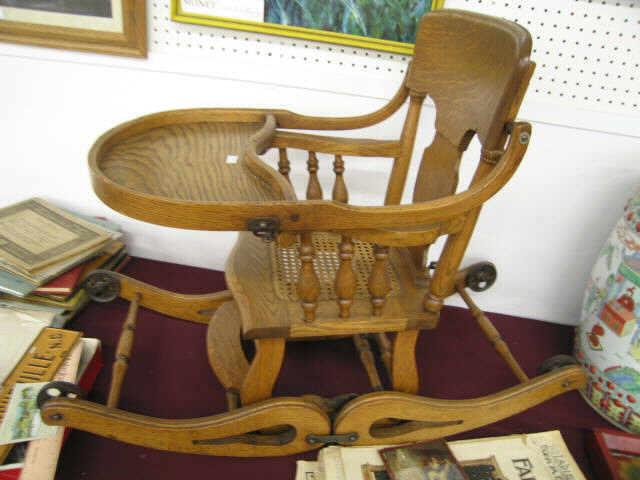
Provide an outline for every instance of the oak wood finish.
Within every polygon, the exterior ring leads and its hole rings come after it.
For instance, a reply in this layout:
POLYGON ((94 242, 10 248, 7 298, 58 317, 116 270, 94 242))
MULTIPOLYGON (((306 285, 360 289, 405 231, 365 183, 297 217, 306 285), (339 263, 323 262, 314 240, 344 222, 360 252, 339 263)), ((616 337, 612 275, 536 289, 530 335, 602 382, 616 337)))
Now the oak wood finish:
POLYGON ((376 342, 378 346, 379 353, 388 377, 391 378, 392 376, 391 372, 392 352, 392 346, 388 338, 386 333, 377 333, 373 335, 376 342))
POLYGON ((116 272, 110 272, 120 281, 120 297, 131 302, 139 295, 139 305, 179 319, 208 324, 213 313, 220 305, 234 298, 229 290, 206 294, 185 294, 168 291, 148 284, 116 272))
POLYGON ((393 342, 391 362, 391 380, 393 390, 401 392, 417 394, 419 387, 419 379, 418 370, 415 358, 415 347, 419 333, 416 329, 402 332, 398 332, 395 337, 393 342))
POLYGON ((390 249, 389 261, 399 285, 398 296, 388 297, 380 317, 371 317, 371 300, 354 298, 350 310, 350 316, 346 318, 341 317, 337 299, 318 300, 314 322, 304 322, 305 315, 300 302, 281 298, 275 288, 273 278, 276 276, 269 251, 272 246, 248 233, 241 233, 226 263, 225 274, 227 284, 234 295, 242 320, 244 339, 281 337, 291 339, 307 339, 380 332, 392 332, 418 328, 434 328, 438 318, 422 310, 422 302, 427 288, 415 285, 409 266, 411 260, 403 249, 390 249))
POLYGON ((388 185, 385 198, 385 205, 399 204, 405 187, 407 175, 415 141, 420 114, 424 100, 424 95, 418 95, 411 93, 410 98, 409 107, 401 135, 401 148, 399 153, 394 160, 388 185))
POLYGON ((520 382, 525 383, 530 380, 511 352, 507 344, 502 338, 500 334, 493 324, 479 308, 468 294, 462 284, 458 282, 457 287, 458 293, 467 305, 471 313, 476 320, 480 328, 487 339, 509 367, 520 382))
POLYGON ((304 314, 304 321, 309 323, 315 321, 315 314, 317 307, 317 300, 320 293, 320 286, 318 277, 315 271, 313 262, 315 253, 312 241, 311 232, 305 232, 300 237, 299 255, 301 263, 300 279, 298 286, 298 292, 304 314))
MULTIPOLYGON (((187 190, 196 198, 183 199, 164 196, 161 192, 136 191, 138 184, 145 183, 145 188, 163 190, 162 182, 150 183, 135 174, 130 181, 125 175, 116 180, 107 175, 105 171, 118 172, 119 157, 110 152, 121 142, 136 143, 131 138, 140 137, 140 149, 147 149, 152 139, 147 138, 156 128, 173 127, 182 123, 193 124, 258 122, 274 112, 211 109, 166 112, 145 117, 122 125, 103 135, 94 145, 89 156, 94 191, 107 205, 129 216, 153 223, 180 228, 208 230, 246 230, 249 220, 258 217, 277 217, 282 231, 330 231, 345 230, 395 227, 410 227, 448 221, 479 206, 494 195, 512 177, 526 150, 526 145, 512 139, 531 127, 521 122, 514 125, 508 148, 489 174, 466 191, 444 198, 413 204, 380 206, 354 206, 327 200, 296 201, 291 185, 277 172, 264 163, 259 163, 257 152, 247 149, 239 157, 234 176, 243 177, 250 171, 253 175, 240 181, 252 185, 246 193, 238 189, 221 188, 218 192, 225 191, 230 196, 222 200, 206 201, 197 199, 204 187, 198 182, 187 190), (261 187, 257 177, 264 183, 268 177, 270 188, 261 187), (267 194, 280 200, 257 200, 267 194)), ((199 126, 195 129, 206 138, 213 128, 199 126)), ((222 171, 231 175, 232 167, 220 165, 222 171)), ((126 147, 121 154, 128 155, 126 147)), ((220 162, 219 154, 214 161, 220 162)), ((148 161, 155 162, 155 156, 148 161)))
POLYGON ((372 316, 380 316, 386 301, 386 297, 390 290, 390 284, 386 270, 386 263, 388 259, 389 253, 388 247, 375 244, 374 247, 374 254, 375 260, 371 272, 369 280, 369 292, 371 296, 372 312, 372 316))
POLYGON ((375 358, 371 350, 369 342, 363 335, 358 334, 353 336, 354 343, 373 389, 377 391, 383 390, 383 386, 375 364, 375 358))
POLYGON ((46 402, 40 413, 44 422, 50 425, 67 426, 132 444, 167 451, 222 456, 250 457, 257 456, 276 456, 293 454, 317 448, 304 440, 308 434, 329 434, 331 427, 328 416, 316 405, 298 398, 280 397, 229 412, 201 418, 176 420, 151 417, 109 408, 90 402, 77 399, 54 399, 46 402), (279 426, 294 427, 283 434, 262 434, 257 432, 279 426))
POLYGON ((340 265, 336 274, 335 284, 335 288, 339 310, 339 316, 342 318, 348 318, 350 315, 351 307, 356 288, 356 278, 352 263, 354 254, 354 246, 350 237, 346 236, 342 236, 339 248, 340 265))
POLYGON ((243 381, 240 393, 240 399, 243 405, 247 405, 270 398, 274 384, 277 379, 284 356, 285 346, 285 340, 282 338, 263 338, 254 340, 255 350, 255 355, 251 362, 249 369, 243 381))
POLYGON ((309 179, 306 194, 306 198, 309 200, 318 200, 323 198, 322 188, 319 181, 317 173, 319 168, 319 162, 316 153, 313 151, 309 151, 308 156, 307 165, 307 169, 309 173, 309 179))
POLYGON ((335 155, 350 155, 366 157, 395 157, 399 155, 401 151, 401 143, 395 140, 383 140, 352 138, 348 138, 324 136, 279 130, 275 135, 272 142, 272 147, 285 148, 295 148, 313 152, 329 153, 335 155))
POLYGON ((335 180, 332 192, 332 199, 337 202, 348 203, 348 192, 346 184, 344 178, 345 164, 342 155, 336 155, 333 164, 333 168, 335 175, 335 180))
POLYGON ((516 23, 500 21, 491 17, 480 15, 470 15, 464 11, 448 10, 423 17, 418 28, 416 43, 417 47, 407 75, 407 87, 411 92, 430 95, 437 107, 436 130, 454 145, 462 145, 470 130, 475 132, 483 146, 488 149, 496 149, 503 134, 504 123, 513 119, 508 116, 514 98, 529 66, 529 57, 531 50, 531 37, 525 29, 516 23), (464 35, 460 30, 464 24, 464 35))
POLYGON ((59 48, 126 56, 147 57, 146 4, 145 0, 122 0, 123 32, 109 32, 78 28, 16 22, 0 20, 0 41, 16 43, 37 45, 52 48, 59 48))
POLYGON ((209 324, 207 332, 207 350, 209 362, 217 378, 227 391, 233 391, 239 393, 249 370, 249 363, 242 348, 241 339, 241 326, 240 315, 235 301, 232 300, 223 304, 215 313, 209 324))
MULTIPOLYGON (((535 65, 530 61, 531 39, 527 31, 514 23, 468 12, 447 10, 430 13, 420 21, 415 54, 403 83, 391 102, 371 114, 341 118, 309 117, 282 110, 256 109, 196 109, 157 113, 123 124, 100 137, 89 154, 93 188, 104 202, 124 214, 146 221, 179 228, 240 231, 225 269, 230 292, 200 299, 172 297, 166 309, 199 322, 208 301, 213 314, 208 333, 207 346, 211 366, 227 390, 230 408, 257 404, 270 397, 283 360, 286 340, 352 336, 374 389, 383 388, 366 335, 374 335, 395 392, 366 395, 349 403, 335 418, 335 433, 358 432, 361 444, 413 441, 456 433, 506 417, 583 384, 585 375, 573 367, 529 381, 491 324, 462 289, 461 293, 483 331, 523 384, 483 398, 460 401, 442 401, 415 396, 420 383, 414 350, 420 329, 436 328, 445 298, 460 290, 460 265, 482 207, 511 178, 527 150, 532 126, 514 121, 535 65), (344 174, 348 155, 389 158, 393 162, 383 206, 351 206, 344 174), (436 106, 435 137, 422 154, 411 204, 401 204, 424 101, 428 95, 436 106), (400 138, 387 140, 343 138, 302 132, 306 130, 349 130, 377 124, 395 113, 408 100, 408 108, 400 138), (308 151, 306 199, 299 201, 289 179, 292 166, 287 149, 308 151), (475 135, 483 149, 470 185, 457 193, 461 158, 475 135), (271 260, 298 241, 299 246, 287 268, 295 264, 296 280, 289 280, 287 295, 281 294, 284 275, 271 260), (324 199, 318 176, 318 152, 334 155, 331 199, 324 199), (246 232, 250 219, 265 218, 277 226, 278 242, 267 243, 246 232), (364 251, 362 242, 373 243, 373 265, 367 264, 369 295, 358 293, 364 251), (447 239, 432 277, 425 268, 428 246, 445 234, 447 239), (323 235, 340 235, 340 244, 327 250, 313 245, 323 235), (250 363, 246 360, 239 337, 255 342, 256 354, 250 363), (278 150, 278 170, 271 168, 259 157, 270 149, 278 150), (400 424, 379 423, 388 417, 406 420, 400 424), (319 253, 339 263, 327 268, 319 253), (386 334, 395 333, 392 343, 386 334)), ((126 298, 141 290, 141 306, 152 290, 129 284, 120 294, 126 298)), ((240 427, 231 434, 248 441, 248 430, 240 427)), ((244 407, 233 412, 245 419, 254 414, 244 407)), ((197 427, 185 425, 184 435, 195 434, 197 427)), ((232 452, 249 452, 237 442, 232 452)), ((179 441, 170 448, 188 448, 179 441)), ((278 426, 273 422, 253 429, 278 426)), ((276 412, 281 404, 269 403, 276 412)), ((102 418, 104 411, 91 413, 102 418)))
POLYGON ((348 117, 316 117, 303 115, 283 110, 272 110, 275 116, 279 127, 285 129, 320 130, 349 130, 363 128, 379 123, 388 118, 402 107, 409 94, 405 79, 400 86, 390 101, 379 109, 373 112, 364 115, 348 117))
POLYGON ((134 342, 138 308, 140 299, 140 294, 136 294, 132 300, 126 317, 123 325, 121 334, 116 347, 115 360, 112 369, 112 378, 106 405, 110 408, 116 408, 119 401, 123 384, 131 357, 134 342))
POLYGON ((442 400, 396 392, 377 392, 364 395, 346 404, 334 420, 334 432, 338 434, 356 431, 360 435, 354 445, 395 444, 430 440, 444 437, 483 426, 526 410, 560 394, 573 390, 583 388, 586 384, 586 375, 579 366, 571 366, 535 378, 523 384, 483 397, 464 400, 442 400), (388 418, 406 421, 398 425, 375 425, 381 421, 388 418))
POLYGON ((291 182, 289 175, 291 169, 289 160, 286 148, 279 148, 279 154, 278 169, 281 175, 285 177, 290 184, 291 182))

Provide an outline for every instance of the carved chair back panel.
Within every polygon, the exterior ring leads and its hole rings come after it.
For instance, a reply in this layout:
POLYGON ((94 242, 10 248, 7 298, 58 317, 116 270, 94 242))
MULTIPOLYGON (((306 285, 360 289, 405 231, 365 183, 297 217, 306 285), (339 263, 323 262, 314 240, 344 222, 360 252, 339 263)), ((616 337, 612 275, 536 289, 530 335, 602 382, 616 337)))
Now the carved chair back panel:
POLYGON ((434 101, 437 111, 436 130, 455 145, 462 145, 468 131, 475 131, 485 148, 494 148, 502 133, 502 127, 518 89, 519 84, 527 70, 531 48, 531 37, 525 29, 514 23, 482 15, 452 10, 441 10, 424 16, 418 29, 415 54, 408 73, 407 86, 412 93, 429 95, 434 101))

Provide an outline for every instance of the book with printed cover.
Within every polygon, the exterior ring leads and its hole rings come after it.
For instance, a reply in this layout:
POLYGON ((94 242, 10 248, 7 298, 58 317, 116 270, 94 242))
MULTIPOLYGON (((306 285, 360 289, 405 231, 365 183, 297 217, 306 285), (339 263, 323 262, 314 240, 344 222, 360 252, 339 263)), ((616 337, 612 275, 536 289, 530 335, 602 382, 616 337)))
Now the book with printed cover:
POLYGON ((469 477, 476 479, 482 479, 519 480, 525 478, 534 478, 538 480, 586 480, 568 449, 559 430, 538 433, 524 434, 449 442, 448 446, 469 477))
POLYGON ((306 462, 298 465, 299 478, 330 480, 419 480, 468 478, 474 480, 586 480, 568 449, 559 430, 538 433, 522 434, 448 442, 436 441, 391 447, 387 446, 353 447, 329 446, 320 450, 317 462, 306 462), (454 463, 462 468, 462 473, 452 467, 454 463), (391 462, 383 460, 387 456, 395 457, 391 462))
POLYGON ((120 232, 115 232, 62 210, 40 199, 35 198, 7 207, 0 209, 0 268, 20 276, 36 284, 40 284, 71 268, 100 251, 107 243, 121 236, 120 232))

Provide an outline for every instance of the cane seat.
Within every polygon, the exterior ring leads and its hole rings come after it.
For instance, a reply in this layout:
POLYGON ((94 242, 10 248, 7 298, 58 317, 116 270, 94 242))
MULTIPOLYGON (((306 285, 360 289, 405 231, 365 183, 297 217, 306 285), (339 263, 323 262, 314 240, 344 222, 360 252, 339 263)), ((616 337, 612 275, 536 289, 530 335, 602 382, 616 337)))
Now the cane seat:
POLYGON ((372 243, 354 240, 354 266, 356 285, 350 318, 340 318, 334 283, 340 260, 338 254, 339 235, 318 231, 312 235, 315 251, 314 266, 320 285, 316 317, 313 322, 306 322, 297 289, 299 282, 300 262, 297 251, 299 243, 284 247, 275 242, 267 243, 250 234, 241 233, 226 265, 226 280, 240 307, 243 337, 249 339, 272 337, 287 338, 309 338, 351 335, 362 333, 364 328, 369 332, 392 332, 418 328, 434 328, 438 318, 425 312, 422 304, 427 288, 416 284, 413 264, 407 248, 391 248, 385 270, 391 286, 380 316, 371 317, 371 296, 367 288, 374 260, 372 243))

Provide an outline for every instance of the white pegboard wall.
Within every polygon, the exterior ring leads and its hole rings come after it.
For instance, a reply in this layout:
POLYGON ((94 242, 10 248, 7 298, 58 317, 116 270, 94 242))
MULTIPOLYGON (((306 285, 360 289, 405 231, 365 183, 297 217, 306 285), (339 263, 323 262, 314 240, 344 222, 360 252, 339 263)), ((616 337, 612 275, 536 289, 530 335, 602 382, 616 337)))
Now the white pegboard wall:
MULTIPOLYGON (((528 100, 596 111, 635 116, 640 113, 640 40, 640 0, 518 0, 446 0, 445 7, 460 8, 503 17, 518 22, 531 32, 534 43, 533 58, 538 65, 528 93, 528 100)), ((149 5, 149 39, 151 51, 201 59, 205 62, 243 61, 288 71, 312 68, 315 73, 329 76, 338 71, 344 75, 366 73, 395 85, 405 72, 410 56, 291 38, 174 22, 169 18, 169 0, 152 0, 149 5)))
POLYGON ((530 31, 533 39, 532 59, 538 64, 527 95, 541 101, 571 106, 591 110, 636 115, 640 112, 640 38, 640 1, 542 0, 499 1, 495 0, 448 0, 447 5, 499 16, 518 22, 530 31))

